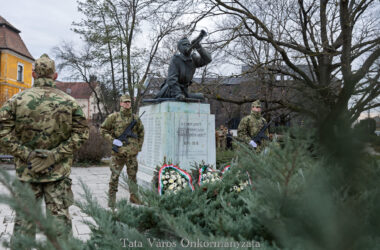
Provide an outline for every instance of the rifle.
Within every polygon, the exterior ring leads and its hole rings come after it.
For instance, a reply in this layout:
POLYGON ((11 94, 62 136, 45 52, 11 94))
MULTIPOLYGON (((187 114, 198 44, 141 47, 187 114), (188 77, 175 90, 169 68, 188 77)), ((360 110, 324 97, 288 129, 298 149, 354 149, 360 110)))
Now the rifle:
POLYGON ((252 140, 259 145, 261 145, 261 141, 265 139, 265 140, 269 140, 269 138, 265 135, 265 131, 270 125, 273 121, 275 119, 271 119, 270 122, 269 122, 263 126, 260 130, 256 135, 252 137, 252 140))
MULTIPOLYGON (((118 148, 125 144, 126 146, 129 142, 128 143, 128 138, 137 138, 137 135, 132 132, 132 130, 136 124, 137 122, 134 118, 132 121, 127 127, 124 131, 116 140, 117 140, 120 142, 120 146, 113 144, 112 146, 112 150, 117 153, 118 153, 118 148)), ((145 112, 146 111, 144 111, 139 118, 141 118, 145 112)))
MULTIPOLYGON (((281 114, 271 119, 268 123, 264 125, 256 135, 252 137, 252 140, 259 145, 260 145, 262 140, 265 139, 265 140, 269 140, 269 138, 265 135, 265 131, 270 125, 274 120, 281 116, 281 114)), ((286 117, 290 112, 289 112, 284 116, 286 117)))

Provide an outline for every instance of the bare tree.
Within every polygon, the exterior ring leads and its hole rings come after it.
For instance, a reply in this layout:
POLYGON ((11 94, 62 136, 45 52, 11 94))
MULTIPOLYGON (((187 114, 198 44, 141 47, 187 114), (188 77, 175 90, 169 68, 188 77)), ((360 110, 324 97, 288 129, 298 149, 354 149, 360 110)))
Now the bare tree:
POLYGON ((64 42, 59 48, 58 46, 53 48, 53 51, 58 62, 57 69, 60 71, 65 69, 70 71, 73 79, 80 79, 86 83, 87 83, 90 88, 94 94, 99 116, 102 121, 105 117, 103 116, 110 114, 109 107, 107 106, 103 95, 96 90, 97 79, 96 75, 99 75, 98 67, 94 62, 94 57, 91 46, 88 44, 79 52, 75 51, 72 43, 64 42), (105 113, 104 115, 101 107, 103 105, 105 113))
POLYGON ((225 1, 221 0, 209 0, 206 4, 205 12, 212 9, 210 17, 227 16, 230 21, 214 33, 221 33, 218 43, 220 47, 225 49, 228 45, 234 48, 246 48, 246 53, 234 52, 248 63, 261 61, 261 65, 265 65, 268 70, 291 77, 296 84, 288 86, 303 95, 312 103, 316 104, 313 110, 306 106, 302 106, 303 102, 293 102, 292 98, 271 101, 280 105, 306 114, 319 122, 333 121, 348 110, 352 120, 363 111, 380 105, 371 101, 379 95, 378 80, 375 75, 371 77, 372 81, 365 81, 365 77, 369 72, 378 70, 375 61, 380 57, 379 18, 372 10, 378 8, 378 3, 373 0, 361 1, 335 0, 331 1, 299 0, 250 1, 240 0, 225 1), (261 55, 271 55, 268 60, 257 56, 260 46, 257 42, 262 42, 264 47, 270 45, 269 50, 261 55), (366 97, 360 99, 349 107, 349 102, 356 93, 366 97), (237 47, 235 41, 240 41, 237 47), (256 56, 259 60, 252 60, 256 56))
MULTIPOLYGON (((82 38, 91 50, 91 62, 84 62, 92 65, 98 79, 110 79, 114 102, 117 103, 119 93, 128 93, 132 99, 132 108, 135 113, 146 89, 145 83, 149 75, 154 74, 153 67, 161 44, 168 35, 183 28, 183 24, 180 20, 186 8, 185 1, 178 1, 174 2, 161 0, 157 1, 149 0, 106 0, 100 1, 88 0, 78 1, 78 10, 85 15, 82 21, 74 24, 74 31, 81 34, 82 38), (107 73, 111 77, 106 77, 107 73), (142 33, 143 28, 146 32, 142 33)), ((63 45, 60 52, 66 52, 63 45)), ((67 65, 64 61, 61 66, 67 65)))

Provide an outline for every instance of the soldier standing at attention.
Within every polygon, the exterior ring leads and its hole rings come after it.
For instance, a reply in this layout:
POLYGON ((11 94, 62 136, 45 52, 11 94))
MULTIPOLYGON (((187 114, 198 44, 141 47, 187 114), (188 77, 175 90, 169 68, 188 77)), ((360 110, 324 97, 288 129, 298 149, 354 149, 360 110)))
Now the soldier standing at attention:
MULTIPOLYGON (((116 140, 125 130, 133 120, 133 119, 137 121, 136 125, 133 127, 132 131, 138 138, 128 138, 129 143, 118 148, 118 153, 112 151, 111 163, 110 167, 111 171, 111 175, 109 185, 109 193, 108 207, 114 208, 116 200, 116 194, 118 190, 118 183, 120 174, 125 164, 127 165, 127 170, 128 178, 133 182, 137 184, 136 174, 138 170, 137 155, 141 150, 144 139, 144 127, 139 117, 132 114, 131 103, 131 98, 127 95, 120 96, 120 112, 116 112, 108 116, 101 126, 100 130, 103 137, 119 147, 120 141, 116 140)), ((134 190, 130 188, 130 202, 137 204, 141 204, 134 190)))
POLYGON ((221 125, 220 128, 222 132, 221 142, 220 143, 222 150, 226 150, 227 146, 226 148, 227 137, 228 129, 223 125, 221 125))
POLYGON ((216 131, 217 135, 217 148, 221 149, 222 150, 226 150, 226 143, 227 133, 227 129, 224 125, 220 125, 220 129, 216 131))
MULTIPOLYGON (((247 116, 244 117, 241 121, 238 127, 238 138, 242 141, 246 142, 246 143, 251 145, 254 148, 258 148, 260 142, 256 142, 252 140, 252 137, 254 137, 266 123, 266 121, 261 115, 261 105, 260 100, 255 100, 257 101, 252 102, 251 109, 251 114, 247 116)), ((266 129, 265 133, 269 138, 269 134, 267 130, 266 129)))
MULTIPOLYGON (((72 181, 69 177, 71 172, 74 151, 79 148, 84 141, 88 139, 89 131, 85 115, 75 99, 55 87, 54 81, 57 77, 55 70, 55 63, 44 53, 35 63, 32 75, 35 80, 33 87, 15 95, 0 108, 0 145, 10 154, 14 156, 16 175, 21 182, 27 183, 33 191, 36 199, 44 198, 47 210, 67 227, 59 233, 64 236, 71 232, 71 218, 69 214, 69 207, 73 202, 73 194, 71 189, 72 181)), ((16 215, 13 235, 24 234, 35 236, 35 225, 26 222, 16 215)), ((17 248, 12 241, 12 248, 17 248)))

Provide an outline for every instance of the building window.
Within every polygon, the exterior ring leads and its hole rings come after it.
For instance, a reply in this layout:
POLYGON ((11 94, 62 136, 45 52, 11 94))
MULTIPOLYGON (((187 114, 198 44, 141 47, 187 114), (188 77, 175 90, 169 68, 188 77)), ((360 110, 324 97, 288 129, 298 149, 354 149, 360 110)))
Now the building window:
POLYGON ((24 66, 23 64, 19 63, 18 62, 17 73, 17 81, 22 82, 23 82, 24 66))

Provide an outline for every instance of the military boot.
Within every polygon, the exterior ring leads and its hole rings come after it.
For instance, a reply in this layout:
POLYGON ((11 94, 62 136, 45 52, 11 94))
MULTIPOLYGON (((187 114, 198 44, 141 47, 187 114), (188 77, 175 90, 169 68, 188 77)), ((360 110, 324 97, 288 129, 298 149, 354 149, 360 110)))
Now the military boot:
POLYGON ((135 194, 131 193, 130 195, 130 199, 129 199, 131 203, 138 204, 136 205, 140 205, 142 204, 141 202, 135 194))

